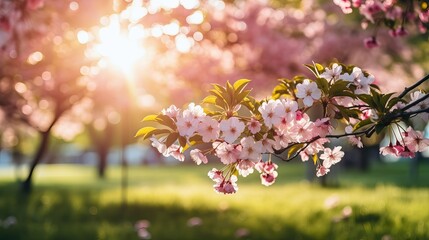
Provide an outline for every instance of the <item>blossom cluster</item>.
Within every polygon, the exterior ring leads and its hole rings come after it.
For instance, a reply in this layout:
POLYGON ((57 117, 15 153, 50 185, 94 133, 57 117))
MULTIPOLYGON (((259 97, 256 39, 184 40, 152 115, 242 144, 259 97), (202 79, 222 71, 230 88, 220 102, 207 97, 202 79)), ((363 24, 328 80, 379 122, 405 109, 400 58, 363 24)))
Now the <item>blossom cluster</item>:
MULTIPOLYGON (((382 24, 389 28, 389 34, 393 37, 407 36, 408 32, 405 25, 412 23, 415 23, 418 29, 422 34, 427 32, 429 20, 428 1, 424 1, 420 0, 416 1, 412 0, 407 1, 389 0, 333 0, 334 3, 340 7, 345 14, 352 13, 354 8, 357 9, 364 19, 362 25, 365 29, 368 24, 374 24, 378 26, 382 24)), ((365 45, 370 48, 378 46, 379 44, 375 36, 373 36, 364 40, 365 45)))
POLYGON ((340 162, 344 155, 342 147, 329 145, 331 138, 347 137, 352 145, 363 147, 361 137, 369 136, 374 133, 382 134, 384 129, 391 135, 391 144, 380 149, 382 155, 390 154, 403 157, 413 157, 415 152, 422 151, 429 145, 429 140, 423 138, 422 132, 409 128, 398 135, 392 134, 394 127, 401 126, 400 121, 402 117, 412 117, 419 112, 427 112, 428 101, 426 95, 419 91, 412 93, 410 102, 393 94, 382 94, 375 84, 375 77, 357 67, 334 63, 327 67, 316 64, 308 66, 316 78, 296 77, 292 80, 284 79, 275 87, 272 97, 258 101, 251 97, 245 87, 250 80, 241 79, 233 84, 227 83, 226 87, 215 84, 210 96, 205 98, 202 105, 191 103, 185 108, 181 109, 173 105, 163 110, 160 114, 147 116, 143 122, 156 122, 156 127, 143 127, 136 135, 151 139, 152 145, 166 157, 171 156, 181 161, 185 160, 184 152, 190 148, 190 156, 196 164, 207 164, 209 160, 208 155, 213 156, 225 166, 221 169, 213 168, 207 175, 215 182, 213 186, 216 192, 227 194, 236 192, 238 177, 246 177, 256 170, 260 175, 261 183, 266 186, 272 185, 278 176, 277 165, 271 159, 272 155, 287 161, 298 156, 304 161, 313 160, 316 167, 316 175, 320 177, 328 173, 332 166, 340 162), (323 109, 322 114, 317 109, 323 109))

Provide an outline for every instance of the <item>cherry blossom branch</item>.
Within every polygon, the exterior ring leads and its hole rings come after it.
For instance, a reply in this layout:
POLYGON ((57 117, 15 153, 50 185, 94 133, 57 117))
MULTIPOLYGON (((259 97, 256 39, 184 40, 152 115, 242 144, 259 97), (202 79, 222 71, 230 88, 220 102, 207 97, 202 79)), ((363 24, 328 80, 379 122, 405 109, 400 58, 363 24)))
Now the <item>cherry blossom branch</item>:
POLYGON ((337 134, 328 135, 324 136, 325 137, 319 136, 315 137, 308 141, 307 142, 295 143, 290 144, 289 146, 283 149, 277 150, 276 150, 274 154, 275 156, 283 161, 289 162, 295 158, 311 144, 319 139, 324 138, 336 138, 338 139, 343 137, 352 136, 360 136, 365 135, 369 137, 373 134, 375 126, 371 126, 371 127, 363 131, 355 132, 351 133, 337 134), (280 154, 294 146, 295 146, 299 144, 304 144, 304 146, 289 158, 284 158, 279 155, 280 154))

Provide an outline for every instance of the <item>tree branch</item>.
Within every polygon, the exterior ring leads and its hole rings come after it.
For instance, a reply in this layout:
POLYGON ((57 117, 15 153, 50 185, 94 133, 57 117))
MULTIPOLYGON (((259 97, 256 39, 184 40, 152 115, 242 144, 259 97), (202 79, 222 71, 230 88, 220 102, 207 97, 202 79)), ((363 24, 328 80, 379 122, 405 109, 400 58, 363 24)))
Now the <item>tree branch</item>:
POLYGON ((319 139, 324 138, 340 138, 348 136, 358 136, 365 135, 369 137, 373 134, 374 130, 374 126, 371 126, 371 127, 363 131, 355 132, 351 133, 337 134, 327 135, 323 137, 321 136, 317 136, 313 138, 306 142, 293 143, 288 146, 285 148, 275 151, 274 154, 275 156, 283 161, 289 162, 295 158, 311 144, 319 139), (281 157, 280 154, 282 153, 286 150, 298 144, 304 144, 304 146, 298 150, 295 154, 290 157, 286 158, 281 157))
POLYGON ((408 93, 412 90, 414 89, 429 79, 429 74, 427 75, 420 80, 409 87, 406 87, 402 93, 397 97, 402 98, 408 93))
POLYGON ((400 112, 402 113, 398 116, 401 117, 410 117, 412 115, 422 113, 429 113, 429 108, 424 108, 426 109, 415 110, 417 111, 405 112, 400 112))
POLYGON ((401 110, 400 108, 400 112, 404 112, 412 107, 429 98, 429 94, 425 94, 424 96, 408 104, 404 107, 401 110))

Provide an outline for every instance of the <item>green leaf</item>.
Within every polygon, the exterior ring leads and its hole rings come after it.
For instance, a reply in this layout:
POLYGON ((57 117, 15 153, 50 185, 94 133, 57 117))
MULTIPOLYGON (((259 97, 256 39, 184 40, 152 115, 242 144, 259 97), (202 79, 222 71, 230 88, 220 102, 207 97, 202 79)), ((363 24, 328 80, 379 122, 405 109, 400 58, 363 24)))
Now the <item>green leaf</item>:
POLYGON ((328 94, 329 90, 329 84, 327 80, 323 78, 316 78, 316 80, 315 81, 318 86, 319 90, 320 88, 324 94, 328 94))
POLYGON ((329 90, 329 95, 330 97, 341 96, 347 96, 352 98, 356 98, 356 95, 352 93, 349 87, 348 88, 349 82, 341 80, 339 80, 332 84, 329 90))
POLYGON ((236 98, 237 104, 241 104, 246 97, 248 96, 251 91, 250 90, 246 90, 238 94, 236 98))
POLYGON ((389 110, 395 105, 399 102, 403 102, 406 103, 406 101, 400 98, 396 97, 393 98, 388 101, 386 109, 389 110))
POLYGON ((142 122, 149 121, 156 121, 156 117, 157 119, 158 115, 153 114, 155 115, 149 115, 144 117, 142 121, 142 122))
POLYGON ((150 131, 144 135, 143 140, 144 140, 154 135, 164 134, 169 133, 171 133, 171 130, 165 129, 155 129, 151 131, 150 131))
POLYGON ((296 144, 292 146, 288 149, 287 157, 288 159, 299 151, 304 147, 304 143, 298 143, 300 144, 296 144))
POLYGON ((139 129, 137 133, 136 132, 135 137, 138 137, 146 135, 147 133, 151 131, 156 130, 156 128, 152 127, 144 127, 140 129, 139 129))
POLYGON ((345 107, 339 105, 335 105, 340 112, 341 116, 348 121, 349 121, 349 118, 358 118, 360 111, 356 109, 349 109, 345 107))
POLYGON ((211 104, 216 104, 216 96, 212 95, 208 95, 210 96, 205 97, 202 102, 204 103, 211 104))
POLYGON ((356 131, 371 124, 374 124, 370 118, 363 120, 357 123, 353 128, 353 132, 357 132, 356 131))
POLYGON ((322 65, 317 63, 313 63, 313 65, 307 64, 304 65, 317 77, 319 77, 320 73, 323 72, 324 72, 324 67, 322 65))
POLYGON ((240 92, 246 87, 249 82, 251 82, 251 80, 247 79, 240 79, 236 81, 233 85, 234 88, 236 92, 240 92))
POLYGON ((314 154, 312 158, 313 158, 314 165, 316 165, 317 164, 318 156, 317 154, 314 154))
POLYGON ((366 94, 361 94, 356 96, 358 97, 358 98, 364 102, 370 107, 376 109, 377 109, 377 105, 374 101, 374 100, 373 96, 366 94))
POLYGON ((381 102, 383 106, 386 106, 387 103, 390 98, 394 93, 389 93, 387 94, 382 94, 381 98, 381 102))

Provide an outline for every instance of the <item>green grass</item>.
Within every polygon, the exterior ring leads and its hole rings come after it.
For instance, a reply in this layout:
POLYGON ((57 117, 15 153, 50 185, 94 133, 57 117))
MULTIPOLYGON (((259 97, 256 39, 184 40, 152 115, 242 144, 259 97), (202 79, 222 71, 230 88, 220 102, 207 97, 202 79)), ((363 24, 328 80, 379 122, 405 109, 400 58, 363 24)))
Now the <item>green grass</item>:
POLYGON ((429 239, 429 211, 427 206, 429 198, 429 167, 427 163, 421 166, 418 180, 409 177, 407 164, 401 163, 373 166, 371 171, 365 173, 335 169, 331 181, 336 186, 324 188, 315 183, 309 183, 303 180, 305 170, 303 164, 284 164, 280 166, 279 182, 269 188, 259 184, 259 177, 255 174, 239 179, 239 192, 234 195, 218 195, 211 188, 212 183, 206 172, 214 166, 194 166, 184 165, 157 167, 133 167, 129 169, 127 199, 126 207, 122 203, 120 176, 120 168, 109 168, 107 179, 101 180, 97 179, 94 168, 82 166, 61 165, 41 166, 36 170, 34 190, 32 194, 27 196, 20 193, 12 172, 0 171, 0 239, 139 239, 137 232, 133 227, 136 222, 144 219, 150 222, 148 229, 152 239, 237 239, 239 232, 245 233, 240 239, 379 239, 390 237, 394 239, 429 239), (9 216, 13 216, 18 220, 15 225, 5 227, 4 220, 9 216), (196 217, 202 220, 201 225, 190 227, 187 221, 196 217), (337 201, 334 206, 327 208, 325 203, 328 199, 337 201), (352 214, 348 217, 343 217, 344 208, 352 209, 352 214))

